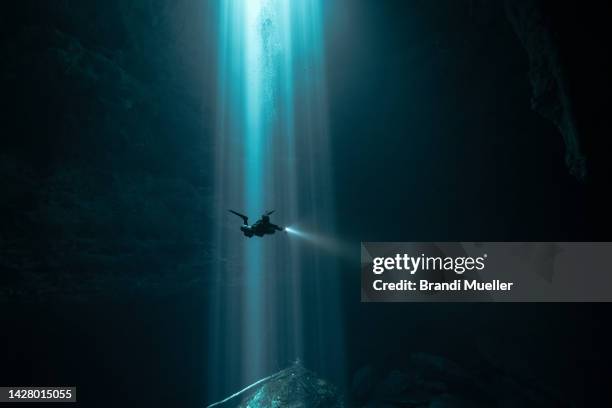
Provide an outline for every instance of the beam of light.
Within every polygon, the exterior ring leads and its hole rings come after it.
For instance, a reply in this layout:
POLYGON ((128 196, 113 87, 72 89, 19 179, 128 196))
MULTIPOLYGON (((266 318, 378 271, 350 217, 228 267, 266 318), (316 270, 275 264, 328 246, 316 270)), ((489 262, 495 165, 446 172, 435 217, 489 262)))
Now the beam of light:
MULTIPOLYGON (((262 25, 265 18, 265 0, 245 0, 242 4, 244 15, 243 27, 244 55, 243 73, 244 89, 244 113, 245 164, 244 168, 245 192, 244 207, 251 218, 263 210, 264 178, 264 165, 262 161, 266 135, 264 130, 266 111, 270 109, 261 96, 270 85, 264 80, 267 70, 262 37, 262 25)), ((262 269, 262 242, 256 241, 249 244, 245 249, 245 257, 248 261, 245 266, 246 280, 246 288, 243 295, 244 337, 250 341, 243 346, 243 355, 249 355, 242 362, 243 377, 248 381, 259 375, 264 362, 264 345, 265 339, 262 332, 263 320, 262 296, 263 292, 262 269)))
POLYGON ((340 369, 342 334, 339 330, 339 308, 329 300, 338 298, 333 263, 322 249, 339 247, 326 237, 334 234, 326 230, 333 226, 333 194, 328 143, 323 44, 322 0, 218 0, 217 118, 215 159, 216 245, 215 285, 210 318, 209 385, 212 401, 301 357, 315 370, 340 369), (272 221, 285 225, 308 214, 314 227, 302 235, 303 240, 287 239, 297 233, 293 228, 273 236, 246 238, 239 231, 240 221, 226 212, 229 207, 249 215, 249 222, 254 222, 265 211, 276 210, 272 221), (308 239, 320 245, 302 245, 308 239))
POLYGON ((351 246, 337 238, 326 235, 322 233, 316 233, 305 229, 296 225, 291 225, 284 228, 285 230, 290 237, 301 240, 310 245, 330 253, 335 256, 347 260, 352 260, 351 246))

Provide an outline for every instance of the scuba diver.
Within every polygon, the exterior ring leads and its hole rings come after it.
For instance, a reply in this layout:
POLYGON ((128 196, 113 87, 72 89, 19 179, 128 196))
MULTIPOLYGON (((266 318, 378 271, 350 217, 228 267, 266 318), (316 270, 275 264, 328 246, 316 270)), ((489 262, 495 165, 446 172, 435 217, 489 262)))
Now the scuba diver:
POLYGON ((248 223, 248 218, 247 216, 232 210, 227 210, 230 212, 238 216, 243 220, 244 224, 240 228, 240 229, 246 237, 250 238, 255 235, 255 236, 262 237, 265 235, 269 235, 273 234, 277 231, 283 231, 286 229, 270 222, 270 216, 274 211, 274 210, 264 213, 259 220, 250 225, 248 223))

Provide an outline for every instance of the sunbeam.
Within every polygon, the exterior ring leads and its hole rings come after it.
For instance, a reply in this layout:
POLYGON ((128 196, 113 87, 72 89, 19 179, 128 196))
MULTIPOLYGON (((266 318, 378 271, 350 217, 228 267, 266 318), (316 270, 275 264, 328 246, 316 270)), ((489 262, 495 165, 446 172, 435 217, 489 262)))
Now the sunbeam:
POLYGON ((335 258, 339 252, 324 250, 336 247, 331 240, 313 239, 318 245, 305 245, 282 231, 270 236, 248 238, 235 229, 226 209, 233 208, 249 217, 252 222, 269 210, 274 210, 275 223, 286 225, 307 215, 313 226, 308 237, 320 237, 322 225, 326 236, 333 236, 333 192, 329 157, 324 64, 323 15, 320 0, 224 0, 219 2, 218 72, 216 150, 217 253, 215 303, 211 317, 210 390, 219 397, 282 368, 298 357, 314 369, 336 377, 342 366, 342 334, 340 330, 337 297, 335 258))

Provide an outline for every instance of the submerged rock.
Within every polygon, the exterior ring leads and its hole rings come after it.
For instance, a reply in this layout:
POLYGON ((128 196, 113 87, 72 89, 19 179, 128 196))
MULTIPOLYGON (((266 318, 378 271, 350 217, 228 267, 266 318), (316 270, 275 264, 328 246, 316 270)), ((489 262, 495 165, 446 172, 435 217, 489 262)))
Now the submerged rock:
POLYGON ((510 22, 528 54, 530 65, 529 76, 532 89, 532 109, 554 123, 562 134, 566 148, 566 164, 571 174, 581 181, 585 179, 587 171, 586 160, 582 145, 584 141, 578 127, 575 109, 571 95, 566 63, 562 61, 560 45, 550 16, 552 12, 549 8, 551 3, 539 0, 506 1, 506 13, 510 22))
POLYGON ((238 407, 245 408, 289 407, 296 408, 302 407, 315 408, 339 408, 343 406, 342 401, 335 386, 320 378, 299 363, 295 363, 289 369, 285 370, 262 385, 242 401, 238 407))
POLYGON ((301 363, 297 362, 290 367, 278 373, 244 396, 242 402, 236 407, 243 408, 264 408, 281 407, 298 408, 302 407, 315 408, 339 408, 344 406, 342 399, 334 385, 320 378, 315 374, 303 367, 301 363))
POLYGON ((372 378, 369 382, 374 382, 373 391, 366 393, 354 387, 353 392, 354 405, 367 408, 398 407, 460 408, 465 407, 559 407, 568 406, 555 396, 527 380, 514 377, 493 367, 467 368, 442 356, 425 353, 413 353, 405 366, 389 372, 381 370, 377 378, 372 378))

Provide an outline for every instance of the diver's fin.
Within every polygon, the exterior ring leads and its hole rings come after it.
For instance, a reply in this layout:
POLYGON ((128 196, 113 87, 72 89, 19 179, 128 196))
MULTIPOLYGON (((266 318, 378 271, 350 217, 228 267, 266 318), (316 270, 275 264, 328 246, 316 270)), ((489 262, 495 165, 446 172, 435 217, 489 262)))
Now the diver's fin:
POLYGON ((232 210, 227 210, 230 212, 238 216, 243 219, 245 225, 248 225, 248 217, 244 215, 232 210))
POLYGON ((275 210, 271 210, 271 211, 266 212, 264 215, 268 216, 275 212, 275 210))

